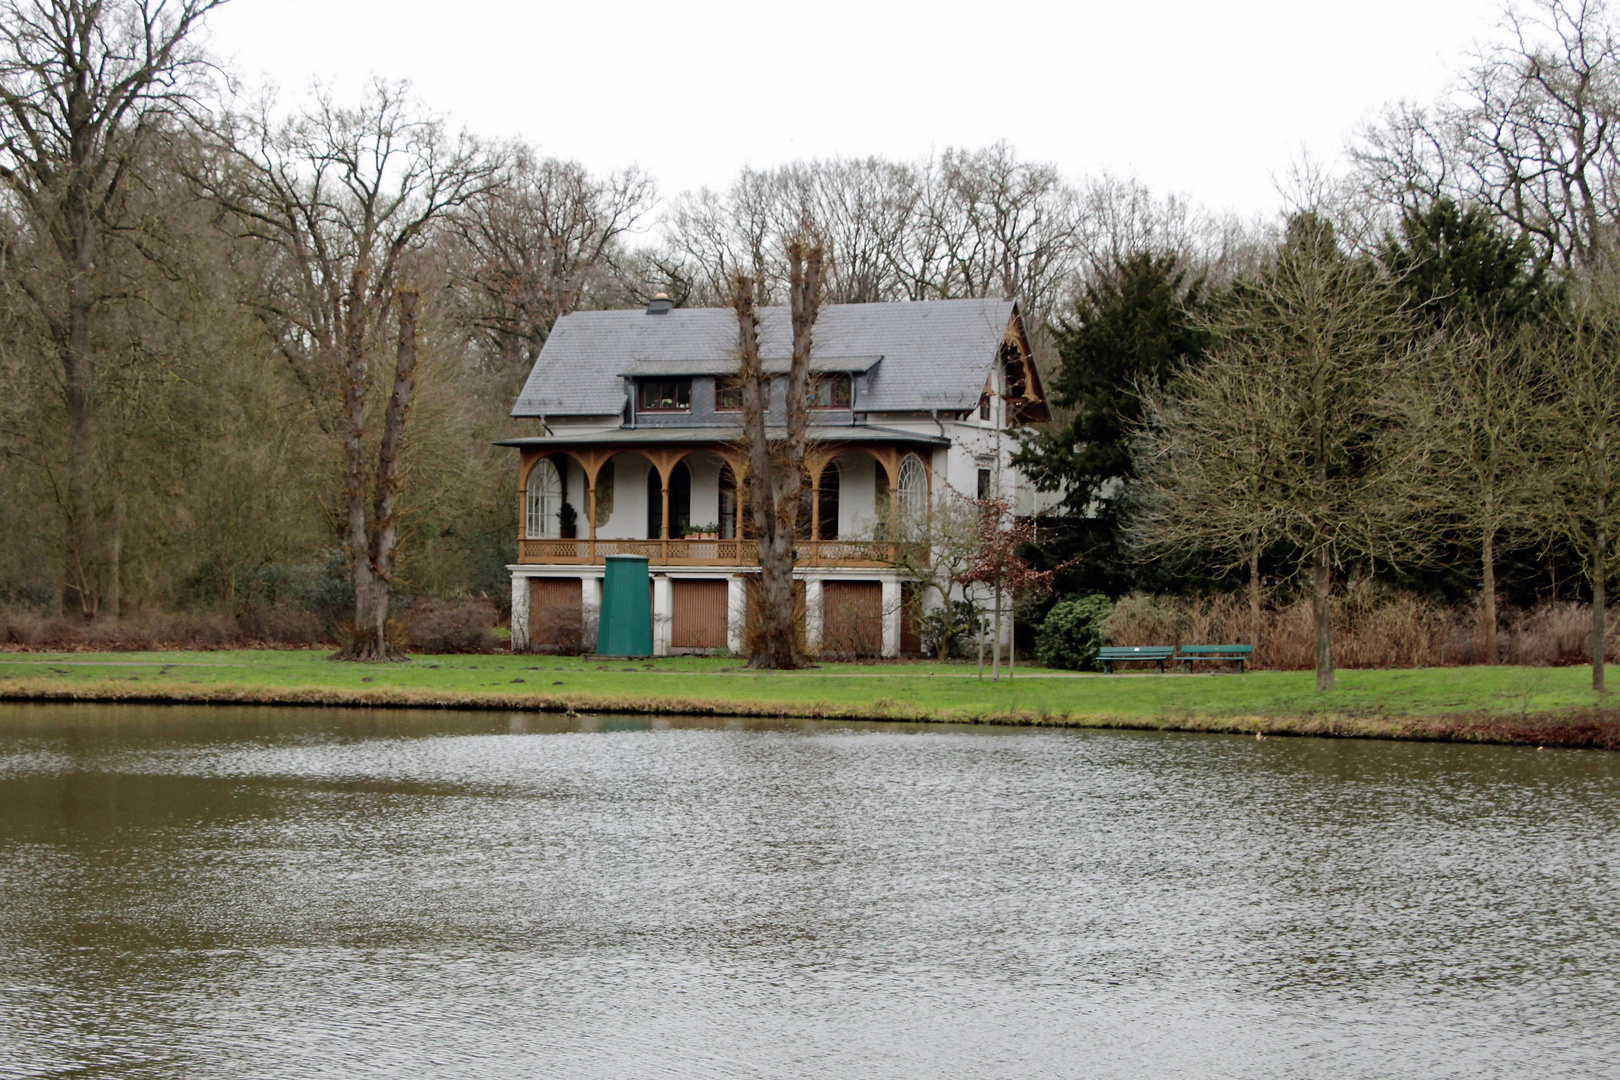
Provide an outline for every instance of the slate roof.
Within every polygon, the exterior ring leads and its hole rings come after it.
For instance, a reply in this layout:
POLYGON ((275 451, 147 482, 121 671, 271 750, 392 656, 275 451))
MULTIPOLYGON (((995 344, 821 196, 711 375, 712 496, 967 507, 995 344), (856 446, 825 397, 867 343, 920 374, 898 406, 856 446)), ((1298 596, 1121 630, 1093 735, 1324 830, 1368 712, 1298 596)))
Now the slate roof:
MULTIPOLYGON (((833 305, 823 308, 816 323, 812 365, 822 370, 870 370, 869 380, 859 396, 862 412, 965 411, 977 405, 1015 306, 1010 300, 971 299, 939 301, 833 305)), ((623 374, 735 371, 738 324, 730 308, 675 309, 659 316, 640 310, 576 312, 558 319, 511 412, 515 416, 609 415, 619 413, 625 404, 623 374)), ((761 352, 768 366, 791 354, 791 329, 787 307, 769 307, 760 310, 761 352)))

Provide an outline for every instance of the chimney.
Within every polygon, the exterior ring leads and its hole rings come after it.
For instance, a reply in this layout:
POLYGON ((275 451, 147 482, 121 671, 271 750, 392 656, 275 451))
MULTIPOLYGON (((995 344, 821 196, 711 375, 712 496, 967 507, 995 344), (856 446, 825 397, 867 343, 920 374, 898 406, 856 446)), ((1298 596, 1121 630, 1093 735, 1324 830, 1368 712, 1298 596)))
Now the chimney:
POLYGON ((673 303, 666 293, 660 291, 650 302, 647 309, 647 315, 660 315, 668 313, 673 307, 673 303))

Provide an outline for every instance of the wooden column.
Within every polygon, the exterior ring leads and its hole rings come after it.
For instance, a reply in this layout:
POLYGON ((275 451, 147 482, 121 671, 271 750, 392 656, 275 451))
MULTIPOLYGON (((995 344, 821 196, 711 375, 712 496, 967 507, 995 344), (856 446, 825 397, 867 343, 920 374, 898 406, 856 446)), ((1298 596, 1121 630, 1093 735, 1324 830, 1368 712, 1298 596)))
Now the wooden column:
POLYGON ((597 486, 601 468, 615 455, 612 450, 582 450, 569 452, 580 464, 585 475, 587 488, 588 532, 588 557, 594 559, 596 552, 597 526, 597 486))
POLYGON ((519 531, 519 562, 522 562, 522 541, 528 538, 527 527, 527 488, 528 476, 538 457, 523 449, 520 453, 520 472, 518 492, 519 505, 518 509, 519 531))
POLYGON ((821 470, 817 469, 811 473, 811 515, 809 544, 811 555, 811 561, 815 561, 819 558, 820 520, 820 482, 821 470))
POLYGON ((588 557, 594 558, 596 549, 597 519, 597 475, 593 470, 588 477, 587 505, 588 509, 588 557))
POLYGON ((689 454, 690 450, 682 448, 661 450, 647 450, 642 452, 659 472, 661 485, 662 517, 660 532, 660 548, 661 558, 665 559, 669 558, 670 522, 669 483, 673 468, 689 454))
POLYGON ((821 512, 820 489, 822 477, 827 467, 841 451, 841 447, 836 445, 820 444, 806 451, 805 464, 811 487, 811 516, 809 546, 812 562, 820 562, 820 516, 821 512))
POLYGON ((884 469, 889 481, 889 515, 890 542, 898 538, 898 489, 900 455, 891 447, 873 447, 868 452, 884 469))
POLYGON ((662 506, 660 536, 662 557, 668 560, 668 541, 670 537, 670 515, 668 475, 661 473, 661 494, 662 506))
POLYGON ((734 482, 735 515, 734 538, 739 544, 744 538, 744 506, 746 487, 746 460, 738 455, 723 450, 718 452, 723 461, 729 466, 734 482))

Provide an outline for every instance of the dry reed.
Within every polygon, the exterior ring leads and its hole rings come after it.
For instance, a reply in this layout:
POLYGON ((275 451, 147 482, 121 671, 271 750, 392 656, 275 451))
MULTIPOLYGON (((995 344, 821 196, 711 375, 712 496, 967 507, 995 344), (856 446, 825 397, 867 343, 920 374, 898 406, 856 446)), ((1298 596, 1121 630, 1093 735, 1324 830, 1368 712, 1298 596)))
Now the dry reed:
MULTIPOLYGON (((1340 667, 1356 669, 1462 666, 1487 661, 1478 603, 1447 606, 1412 595, 1361 583, 1333 599, 1332 622, 1335 663, 1340 667)), ((1243 597, 1231 593, 1188 598, 1133 594, 1120 600, 1108 625, 1111 643, 1124 645, 1255 644, 1252 668, 1275 670, 1308 670, 1314 667, 1314 632, 1308 599, 1262 611, 1257 625, 1243 597)), ((1529 609, 1503 609, 1499 615, 1496 663, 1561 667, 1589 662, 1590 606, 1572 602, 1545 602, 1529 609)), ((1611 661, 1620 653, 1620 633, 1611 614, 1606 652, 1611 661)))

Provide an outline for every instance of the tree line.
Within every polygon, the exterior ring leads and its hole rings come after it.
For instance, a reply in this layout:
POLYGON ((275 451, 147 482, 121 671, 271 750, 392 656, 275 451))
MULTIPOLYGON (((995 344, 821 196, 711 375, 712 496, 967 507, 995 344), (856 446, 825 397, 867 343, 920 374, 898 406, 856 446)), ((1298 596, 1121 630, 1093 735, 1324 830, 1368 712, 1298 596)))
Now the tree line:
MULTIPOLYGON (((1605 342, 1611 338, 1620 60, 1605 7, 1548 0, 1515 9, 1438 104, 1399 104, 1350 139, 1350 167, 1330 177, 1307 169, 1286 186, 1276 221, 1221 216, 1115 176, 1074 179, 1005 145, 943 151, 925 160, 830 159, 741 172, 729 187, 660 198, 653 177, 635 168, 602 175, 523 145, 459 131, 401 85, 379 81, 349 100, 319 90, 290 103, 228 87, 194 42, 218 0, 5 0, 0 41, 0 513, 0 601, 99 616, 139 607, 238 609, 295 602, 351 610, 360 651, 386 654, 386 613, 396 594, 504 596, 517 527, 511 463, 489 443, 515 431, 506 410, 556 319, 574 309, 639 306, 661 291, 683 304, 733 306, 740 277, 757 305, 790 299, 792 242, 822 250, 821 303, 997 296, 1020 298, 1059 417, 1026 437, 1018 458, 1036 482, 1066 499, 1037 535, 1063 590, 1197 589, 1245 579, 1254 607, 1289 588, 1324 598, 1349 573, 1495 603, 1499 569, 1520 589, 1546 564, 1567 568, 1601 599, 1614 538, 1605 342)), ((1318 652, 1331 679, 1331 639, 1318 652)))

